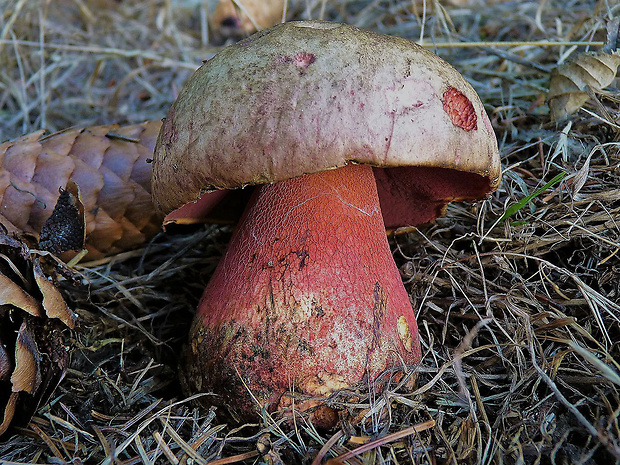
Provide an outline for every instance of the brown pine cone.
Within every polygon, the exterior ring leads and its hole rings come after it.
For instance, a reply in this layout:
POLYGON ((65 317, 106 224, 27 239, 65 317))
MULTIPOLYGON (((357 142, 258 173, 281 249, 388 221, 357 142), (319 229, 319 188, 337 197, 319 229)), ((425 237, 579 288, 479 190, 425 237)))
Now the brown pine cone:
POLYGON ((54 284, 45 277, 37 257, 32 255, 21 242, 0 233, 0 437, 12 423, 26 425, 39 405, 47 400, 64 375, 67 367, 68 355, 63 342, 62 331, 75 325, 76 316, 69 308, 54 284))
POLYGON ((27 232, 38 236, 45 222, 49 218, 61 192, 71 180, 79 187, 81 201, 84 207, 85 219, 87 259, 91 260, 134 248, 155 235, 160 230, 161 218, 152 206, 150 192, 151 166, 146 160, 151 157, 161 122, 150 121, 141 124, 121 127, 113 125, 71 129, 47 136, 40 131, 0 144, 0 223, 10 232, 27 232))

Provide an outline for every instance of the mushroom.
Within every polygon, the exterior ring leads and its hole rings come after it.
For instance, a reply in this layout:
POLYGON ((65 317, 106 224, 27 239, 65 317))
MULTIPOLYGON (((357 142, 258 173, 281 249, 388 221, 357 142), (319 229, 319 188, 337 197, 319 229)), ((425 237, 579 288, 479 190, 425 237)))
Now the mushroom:
POLYGON ((153 193, 157 208, 179 220, 207 214, 217 201, 223 205, 255 186, 236 230, 200 301, 188 342, 185 381, 190 391, 216 392, 231 413, 246 417, 264 408, 273 409, 285 404, 281 396, 286 390, 322 398, 340 389, 375 380, 386 369, 413 366, 422 358, 415 314, 388 245, 385 228, 427 223, 442 214, 450 201, 483 198, 499 184, 500 166, 497 144, 490 122, 475 91, 452 66, 409 40, 376 34, 348 25, 317 21, 283 23, 224 49, 205 64, 189 79, 171 108, 160 131, 154 157, 153 193))

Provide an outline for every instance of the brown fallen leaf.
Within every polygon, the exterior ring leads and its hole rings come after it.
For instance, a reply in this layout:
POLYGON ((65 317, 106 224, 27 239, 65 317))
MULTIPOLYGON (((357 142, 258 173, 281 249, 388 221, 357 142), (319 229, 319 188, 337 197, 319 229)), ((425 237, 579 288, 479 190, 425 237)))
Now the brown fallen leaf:
MULTIPOLYGON (((73 182, 79 189, 79 198, 64 199, 79 209, 83 209, 87 259, 95 259, 137 247, 160 231, 161 219, 152 207, 150 193, 151 167, 146 160, 151 157, 161 122, 152 121, 140 124, 122 127, 113 125, 71 129, 47 136, 40 131, 0 144, 0 222, 8 232, 28 233, 38 237, 63 191, 71 192, 73 182)), ((68 233, 61 228, 63 221, 58 221, 43 234, 44 245, 68 233)), ((77 246, 75 241, 68 248, 77 246)))
POLYGON ((608 43, 600 52, 588 52, 578 53, 566 62, 553 69, 551 73, 549 91, 547 98, 547 102, 551 112, 552 121, 561 121, 577 111, 585 104, 594 92, 602 90, 614 81, 620 61, 620 55, 617 46, 618 21, 612 21, 608 26, 608 43))
POLYGON ((17 239, 0 234, 0 436, 5 433, 12 424, 26 425, 39 405, 47 400, 64 375, 67 367, 68 355, 64 342, 63 331, 75 327, 76 316, 69 308, 53 283, 43 273, 38 257, 34 255, 17 239))
POLYGON ((611 84, 615 78, 617 69, 620 64, 620 54, 616 52, 610 54, 604 53, 580 53, 570 61, 563 64, 554 69, 551 74, 548 101, 553 121, 561 121, 581 108, 590 97, 588 90, 599 91, 611 84))

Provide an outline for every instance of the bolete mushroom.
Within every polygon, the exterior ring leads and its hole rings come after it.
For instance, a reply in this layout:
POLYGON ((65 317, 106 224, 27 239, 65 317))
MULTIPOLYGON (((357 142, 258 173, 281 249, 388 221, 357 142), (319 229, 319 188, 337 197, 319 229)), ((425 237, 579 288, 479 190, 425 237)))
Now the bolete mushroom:
POLYGON ((190 334, 186 380, 190 390, 218 393, 231 411, 241 414, 276 408, 284 391, 294 391, 320 397, 363 381, 371 381, 388 368, 416 365, 421 356, 415 314, 388 246, 384 228, 430 222, 444 211, 447 202, 483 198, 498 185, 500 173, 499 153, 490 122, 475 91, 452 66, 409 40, 376 34, 347 25, 316 21, 283 23, 224 49, 195 72, 183 88, 164 121, 155 151, 153 189, 156 206, 166 213, 185 205, 193 214, 218 191, 247 192, 246 186, 256 186, 222 259, 204 293, 190 334))

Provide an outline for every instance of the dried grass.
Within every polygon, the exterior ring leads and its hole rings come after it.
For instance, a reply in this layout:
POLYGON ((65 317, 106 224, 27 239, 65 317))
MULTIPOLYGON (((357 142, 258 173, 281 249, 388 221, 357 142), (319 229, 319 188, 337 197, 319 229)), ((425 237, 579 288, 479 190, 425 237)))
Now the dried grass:
MULTIPOLYGON (((503 184, 490 200, 475 205, 456 204, 436 224, 394 236, 392 245, 419 319, 424 355, 413 391, 404 384, 388 383, 382 391, 372 385, 335 396, 330 402, 345 409, 339 432, 320 432, 300 416, 293 425, 268 416, 262 425, 227 426, 214 410, 198 410, 179 390, 176 358, 198 299, 225 246, 229 229, 212 227, 156 239, 148 248, 78 268, 84 285, 63 289, 80 316, 81 328, 71 335, 72 366, 52 400, 37 413, 30 426, 0 441, 0 458, 6 463, 311 463, 319 452, 334 463, 364 463, 595 464, 620 463, 620 333, 620 164, 616 89, 607 89, 563 126, 551 124, 544 101, 550 69, 574 53, 599 46, 605 39, 605 20, 620 13, 613 1, 473 1, 463 7, 440 1, 301 0, 289 5, 290 18, 323 17, 418 40, 454 64, 472 83, 484 101, 500 142, 504 169, 503 184), (507 209, 564 171, 564 180, 540 193, 508 218, 498 222, 507 209), (480 42, 511 41, 511 46, 480 46, 480 42), (349 452, 374 440, 366 452, 349 452)), ((69 126, 161 118, 190 71, 218 50, 206 42, 205 1, 0 0, 0 140, 45 127, 52 131, 69 126)))

